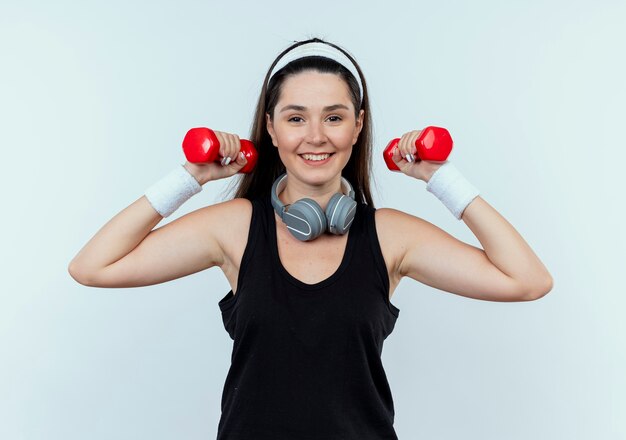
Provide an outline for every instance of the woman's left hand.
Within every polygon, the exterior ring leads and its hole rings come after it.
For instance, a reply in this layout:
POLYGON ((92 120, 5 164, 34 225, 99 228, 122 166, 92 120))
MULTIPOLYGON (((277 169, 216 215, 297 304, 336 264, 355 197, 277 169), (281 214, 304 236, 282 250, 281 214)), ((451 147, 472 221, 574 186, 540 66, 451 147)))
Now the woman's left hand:
POLYGON ((417 154, 417 149, 415 146, 415 142, 418 138, 422 130, 415 130, 405 133, 401 138, 397 145, 394 149, 392 158, 402 173, 415 178, 422 180, 427 183, 436 170, 444 164, 445 162, 420 160, 417 154), (411 157, 406 158, 410 153, 411 157), (412 161, 406 160, 411 159, 412 161))

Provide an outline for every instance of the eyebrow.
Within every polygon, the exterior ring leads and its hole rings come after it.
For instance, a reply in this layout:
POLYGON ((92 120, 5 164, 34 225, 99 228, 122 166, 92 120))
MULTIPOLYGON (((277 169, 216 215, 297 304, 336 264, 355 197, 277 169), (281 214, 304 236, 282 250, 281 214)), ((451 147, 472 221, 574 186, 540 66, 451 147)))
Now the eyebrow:
MULTIPOLYGON (((284 107, 280 110, 281 113, 288 110, 305 111, 308 109, 304 106, 296 105, 292 104, 284 107)), ((350 109, 346 106, 342 104, 335 104, 333 105, 327 106, 323 108, 323 111, 333 111, 339 109, 343 109, 348 110, 350 109)))

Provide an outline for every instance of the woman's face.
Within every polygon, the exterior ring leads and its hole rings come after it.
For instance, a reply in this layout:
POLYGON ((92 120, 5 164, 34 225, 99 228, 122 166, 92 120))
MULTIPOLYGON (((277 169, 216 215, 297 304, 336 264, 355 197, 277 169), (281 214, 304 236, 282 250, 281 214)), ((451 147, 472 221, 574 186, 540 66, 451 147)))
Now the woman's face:
POLYGON ((362 127, 364 110, 360 110, 358 119, 355 119, 355 109, 349 94, 348 86, 339 75, 314 71, 306 71, 286 78, 282 86, 281 94, 274 110, 273 122, 266 113, 267 129, 283 163, 287 169, 290 180, 294 178, 311 185, 320 185, 339 177, 349 159, 362 127))

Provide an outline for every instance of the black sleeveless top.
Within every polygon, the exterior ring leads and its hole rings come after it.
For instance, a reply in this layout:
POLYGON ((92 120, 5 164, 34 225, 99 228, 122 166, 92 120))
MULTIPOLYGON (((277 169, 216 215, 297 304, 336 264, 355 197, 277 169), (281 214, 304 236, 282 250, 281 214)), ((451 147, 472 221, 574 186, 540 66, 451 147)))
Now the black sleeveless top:
POLYGON ((381 360, 383 342, 393 329, 400 311, 388 300, 389 280, 376 233, 374 219, 375 209, 366 204, 359 204, 348 235, 346 249, 339 268, 328 278, 315 284, 305 284, 289 274, 279 259, 274 211, 268 196, 252 201, 253 209, 248 241, 241 261, 236 296, 232 290, 218 303, 225 328, 234 341, 230 368, 224 384, 217 440, 398 440, 394 428, 394 406, 391 392, 381 360))

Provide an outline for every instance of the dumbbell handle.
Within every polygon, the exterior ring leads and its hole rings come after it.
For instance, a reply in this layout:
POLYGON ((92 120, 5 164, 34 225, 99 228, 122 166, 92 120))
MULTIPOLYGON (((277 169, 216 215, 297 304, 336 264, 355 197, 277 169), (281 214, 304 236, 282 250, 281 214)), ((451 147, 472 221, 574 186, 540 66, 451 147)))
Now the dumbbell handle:
MULTIPOLYGON (((197 163, 220 162, 219 152, 220 144, 218 139, 213 130, 205 127, 197 127, 189 130, 185 136, 182 145, 184 153, 188 161, 192 163, 197 163)), ((238 173, 250 173, 255 166, 258 159, 258 154, 252 142, 245 139, 240 139, 240 150, 244 155, 247 161, 246 165, 238 173)))
MULTIPOLYGON (((417 153, 417 159, 431 161, 446 161, 453 147, 453 141, 447 129, 441 127, 429 126, 424 128, 415 142, 417 153)), ((395 138, 390 141, 383 153, 385 162, 389 170, 394 171, 401 171, 393 160, 393 150, 398 145, 400 138, 395 138)))

